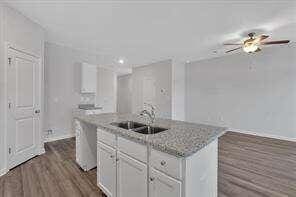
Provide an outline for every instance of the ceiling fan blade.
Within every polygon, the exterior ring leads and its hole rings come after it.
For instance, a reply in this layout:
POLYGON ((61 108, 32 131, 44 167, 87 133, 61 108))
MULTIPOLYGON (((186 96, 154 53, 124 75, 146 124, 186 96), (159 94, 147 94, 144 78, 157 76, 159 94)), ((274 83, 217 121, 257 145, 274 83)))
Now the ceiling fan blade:
POLYGON ((258 52, 262 50, 259 48, 254 52, 258 52))
POLYGON ((261 35, 259 36, 258 36, 251 42, 255 43, 259 43, 263 40, 268 38, 270 36, 265 35, 261 35))
POLYGON ((243 44, 237 43, 225 43, 222 45, 241 45, 243 44))
POLYGON ((227 51, 224 53, 227 53, 237 50, 241 49, 243 47, 237 47, 239 48, 235 48, 227 51))
POLYGON ((290 42, 290 40, 281 40, 277 41, 273 41, 265 42, 261 42, 262 45, 266 45, 279 44, 285 44, 290 42))
POLYGON ((266 35, 261 35, 258 37, 260 41, 261 41, 268 38, 270 36, 266 35))

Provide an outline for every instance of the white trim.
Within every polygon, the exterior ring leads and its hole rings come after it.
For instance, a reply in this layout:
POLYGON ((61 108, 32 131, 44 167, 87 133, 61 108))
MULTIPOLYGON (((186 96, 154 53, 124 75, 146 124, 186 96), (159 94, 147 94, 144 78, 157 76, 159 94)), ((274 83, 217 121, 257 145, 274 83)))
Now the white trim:
POLYGON ((6 168, 4 168, 0 170, 0 177, 6 174, 8 171, 6 168))
POLYGON ((75 137, 75 133, 69 133, 71 134, 67 134, 53 137, 47 138, 46 137, 44 141, 46 142, 50 142, 64 139, 75 137))
POLYGON ((9 49, 9 48, 25 54, 31 56, 35 57, 33 58, 41 59, 40 56, 39 56, 35 54, 31 51, 30 50, 20 46, 12 43, 6 42, 8 47, 7 49, 9 49))
POLYGON ((265 133, 261 133, 250 131, 235 129, 233 129, 229 128, 228 131, 236 132, 246 134, 253 135, 257 136, 270 138, 282 140, 294 142, 296 142, 296 138, 290 138, 282 136, 274 135, 265 133))
POLYGON ((45 148, 44 147, 40 149, 38 155, 46 154, 45 153, 45 148))
MULTIPOLYGON (((4 52, 4 73, 5 71, 4 77, 5 85, 4 89, 5 89, 4 101, 6 105, 4 113, 4 119, 5 117, 4 126, 4 169, 7 170, 8 168, 8 141, 7 143, 8 139, 7 128, 8 120, 7 116, 8 112, 8 106, 7 108, 8 100, 7 83, 8 82, 7 75, 8 64, 7 60, 8 56, 9 43, 7 42, 3 42, 5 43, 4 52)), ((6 24, 2 25, 5 26, 5 25, 6 24)))

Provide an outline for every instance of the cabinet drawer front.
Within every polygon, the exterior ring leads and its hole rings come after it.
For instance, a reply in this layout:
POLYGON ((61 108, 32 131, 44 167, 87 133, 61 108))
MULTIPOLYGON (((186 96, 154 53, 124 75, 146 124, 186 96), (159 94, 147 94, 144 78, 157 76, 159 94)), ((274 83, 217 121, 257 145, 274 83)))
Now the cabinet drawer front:
POLYGON ((182 175, 182 159, 173 156, 153 149, 151 151, 151 163, 152 167, 153 167, 175 178, 180 179, 181 179, 182 175))
POLYGON ((115 148, 116 146, 116 136, 113 134, 109 132, 105 131, 101 129, 97 129, 97 135, 98 141, 102 142, 110 146, 115 148))
POLYGON ((145 163, 147 163, 147 146, 142 145, 142 144, 137 143, 130 140, 125 139, 121 137, 119 137, 118 140, 118 150, 136 159, 145 163))

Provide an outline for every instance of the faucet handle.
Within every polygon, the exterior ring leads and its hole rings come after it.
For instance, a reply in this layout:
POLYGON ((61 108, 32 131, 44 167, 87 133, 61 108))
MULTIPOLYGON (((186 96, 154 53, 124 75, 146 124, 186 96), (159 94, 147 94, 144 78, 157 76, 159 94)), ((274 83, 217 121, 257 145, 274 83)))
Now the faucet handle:
POLYGON ((155 106, 152 105, 152 104, 144 102, 144 105, 148 106, 154 111, 155 110, 155 106))

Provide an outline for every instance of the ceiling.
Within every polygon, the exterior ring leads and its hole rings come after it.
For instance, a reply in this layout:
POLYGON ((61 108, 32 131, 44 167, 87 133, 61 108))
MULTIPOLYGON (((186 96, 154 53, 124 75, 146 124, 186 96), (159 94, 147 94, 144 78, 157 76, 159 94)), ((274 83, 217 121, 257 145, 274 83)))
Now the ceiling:
POLYGON ((272 39, 285 39, 296 40, 296 1, 263 1, 257 2, 252 0, 246 1, 221 1, 217 0, 199 1, 85 1, 71 0, 67 1, 47 0, 22 1, 14 0, 7 3, 43 27, 46 31, 46 41, 59 44, 102 55, 102 63, 108 65, 118 65, 118 59, 122 57, 125 61, 123 67, 138 66, 160 60, 172 58, 182 61, 191 61, 225 55, 227 48, 222 46, 222 42, 235 41, 240 41, 249 31, 254 30, 259 33, 264 33, 271 35, 272 39))

